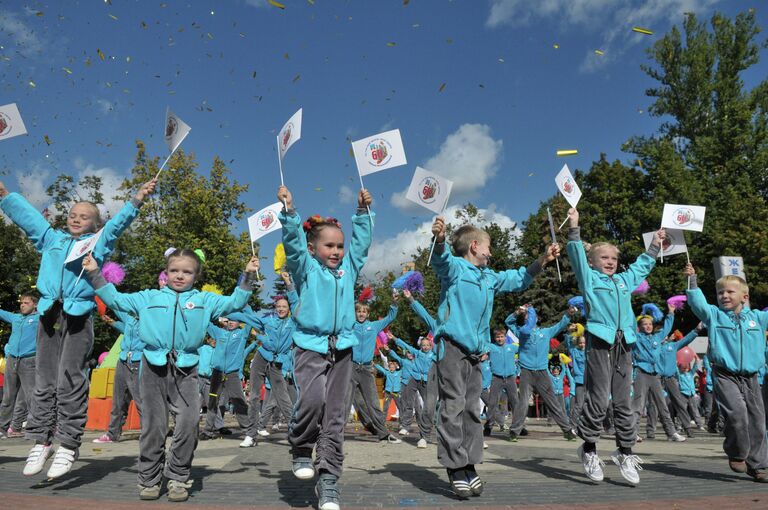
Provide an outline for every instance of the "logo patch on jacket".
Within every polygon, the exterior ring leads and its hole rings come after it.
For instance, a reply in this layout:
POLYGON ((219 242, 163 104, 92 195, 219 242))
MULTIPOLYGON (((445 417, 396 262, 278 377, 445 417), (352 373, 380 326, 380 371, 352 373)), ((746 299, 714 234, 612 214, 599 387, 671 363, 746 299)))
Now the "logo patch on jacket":
POLYGON ((749 323, 749 327, 756 327, 757 324, 756 323, 754 320, 751 320, 749 323))
POLYGON ((191 310, 195 308, 195 304, 193 302, 189 301, 185 303, 185 308, 189 310, 191 310))

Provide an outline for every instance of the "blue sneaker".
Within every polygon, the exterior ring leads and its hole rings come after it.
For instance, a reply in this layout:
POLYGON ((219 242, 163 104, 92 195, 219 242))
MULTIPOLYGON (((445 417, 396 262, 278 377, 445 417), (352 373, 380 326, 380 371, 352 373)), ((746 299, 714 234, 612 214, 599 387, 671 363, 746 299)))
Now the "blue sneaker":
POLYGON ((337 482, 338 478, 330 473, 322 472, 315 487, 315 492, 318 499, 318 510, 340 510, 340 493, 337 482))

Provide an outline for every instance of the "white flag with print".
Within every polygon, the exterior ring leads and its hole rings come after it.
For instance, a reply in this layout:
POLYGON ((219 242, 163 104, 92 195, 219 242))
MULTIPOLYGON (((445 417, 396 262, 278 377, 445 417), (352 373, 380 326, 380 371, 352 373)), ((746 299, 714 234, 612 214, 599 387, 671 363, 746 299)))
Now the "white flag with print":
MULTIPOLYGON (((663 252, 661 253, 664 257, 687 252, 687 245, 684 237, 684 233, 682 230, 672 229, 666 229, 666 237, 663 243, 663 252)), ((648 250, 652 242, 655 232, 648 232, 643 234, 643 240, 645 245, 645 249, 648 250)))
POLYGON ((65 264, 69 263, 82 257, 93 250, 95 246, 102 234, 103 229, 92 236, 82 240, 77 241, 72 248, 69 254, 65 260, 65 264))
POLYGON ((568 202, 574 209, 577 205, 582 195, 582 193, 567 165, 564 165, 561 170, 557 175, 555 179, 558 189, 568 202))
POLYGON ((665 204, 664 206, 661 226, 664 228, 695 231, 700 232, 703 230, 706 208, 702 206, 689 205, 665 204))
POLYGON ((170 152, 173 153, 178 147, 189 133, 192 129, 185 123, 168 108, 167 110, 165 123, 164 138, 170 152))
POLYGON ((278 214, 282 210, 283 205, 280 201, 264 208, 248 218, 248 223, 251 242, 255 242, 262 237, 276 230, 280 229, 282 225, 278 218, 278 214))
POLYGON ((441 176, 420 167, 417 167, 406 195, 406 198, 438 214, 442 213, 447 204, 452 188, 453 182, 441 176))
POLYGON ((15 102, 0 107, 0 140, 6 139, 25 134, 27 134, 27 131, 19 111, 15 102))
POLYGON ((360 175, 363 176, 391 168, 407 164, 405 153, 399 129, 389 131, 372 136, 367 138, 352 142, 352 146, 357 167, 360 175))
POLYGON ((286 123, 281 130, 278 136, 278 145, 280 158, 283 159, 286 152, 293 144, 301 138, 302 113, 303 109, 299 109, 286 123))

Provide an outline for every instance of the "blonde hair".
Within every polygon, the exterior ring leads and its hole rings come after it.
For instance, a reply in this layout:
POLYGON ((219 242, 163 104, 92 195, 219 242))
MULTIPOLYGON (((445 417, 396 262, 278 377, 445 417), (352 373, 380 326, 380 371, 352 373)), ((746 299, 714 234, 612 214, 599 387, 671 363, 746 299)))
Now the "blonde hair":
POLYGON ((362 309, 363 309, 366 311, 370 311, 370 309, 369 305, 365 303, 358 302, 356 303, 355 304, 355 310, 356 312, 362 309))
POLYGON ((607 242, 599 242, 592 244, 588 253, 588 257, 591 261, 595 255, 596 256, 599 251, 608 248, 615 250, 617 255, 619 255, 620 251, 617 246, 611 243, 607 242))
POLYGON ((490 241, 490 236, 488 233, 481 229, 471 225, 464 225, 457 230, 453 235, 452 245, 454 254, 459 257, 464 257, 469 251, 470 246, 473 241, 480 242, 486 240, 490 241))
POLYGON ((93 220, 93 232, 98 231, 103 225, 103 221, 101 217, 101 212, 96 203, 89 201, 77 201, 72 207, 82 204, 86 205, 91 207, 94 213, 93 220))
POLYGON ((716 285, 716 289, 718 290, 724 287, 730 283, 738 285, 740 289, 743 293, 748 294, 749 292, 749 287, 746 281, 742 278, 738 276, 734 275, 726 275, 717 280, 716 285))

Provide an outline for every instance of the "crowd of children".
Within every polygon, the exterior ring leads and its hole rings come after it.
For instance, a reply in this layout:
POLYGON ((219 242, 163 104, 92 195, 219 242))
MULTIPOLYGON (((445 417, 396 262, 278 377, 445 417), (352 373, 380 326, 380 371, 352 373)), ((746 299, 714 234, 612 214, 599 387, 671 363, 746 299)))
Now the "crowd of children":
POLYGON ((364 428, 388 444, 402 443, 386 424, 391 401, 397 407, 399 436, 408 436, 416 416, 419 449, 436 440, 438 461, 445 468, 451 489, 459 498, 480 497, 485 486, 476 467, 483 462, 485 440, 497 426, 514 443, 527 434, 525 425, 534 392, 567 441, 583 440, 577 452, 586 476, 597 483, 605 477, 596 444, 608 428, 615 437, 616 449, 610 456, 627 482, 639 484, 642 461, 635 451, 642 415, 647 419, 646 439, 654 437, 657 418, 669 440, 683 442, 697 428, 723 431, 730 469, 768 483, 765 404, 768 394, 765 371, 768 313, 750 309, 748 285, 738 277, 727 276, 717 282, 718 305, 707 304, 691 264, 686 267, 688 304, 702 323, 685 336, 672 331, 675 309, 671 305, 663 323, 647 313, 635 318, 631 295, 653 269, 666 232, 656 231, 649 249, 624 271, 619 273, 618 248, 606 242, 585 247, 580 235, 578 210, 570 209, 567 251, 581 295, 582 307, 571 306, 556 324, 542 328, 538 311, 524 303, 492 330, 491 319, 496 294, 524 291, 545 266, 560 256, 560 247, 553 243, 530 266, 500 271, 490 269, 491 238, 486 231, 467 224, 454 231, 449 247, 442 216, 431 226, 435 244, 431 264, 441 286, 437 308, 430 314, 409 290, 397 291, 387 317, 370 322, 368 305, 355 301, 355 285, 368 255, 374 223, 371 194, 361 189, 348 249, 339 221, 314 215, 302 222, 288 188, 278 189, 284 248, 286 296, 276 297, 272 314, 257 313, 246 305, 258 281, 259 259, 251 257, 231 296, 197 290, 204 266, 198 253, 178 248, 167 252, 161 288, 122 294, 100 271, 120 235, 138 215, 141 203, 156 187, 152 179, 105 225, 91 202, 77 202, 68 213, 66 230, 55 230, 19 193, 9 193, 0 182, 0 209, 25 232, 42 256, 36 294, 21 294, 19 314, 0 310, 0 319, 13 325, 6 349, 5 389, 0 407, 0 436, 18 436, 27 407, 26 437, 34 442, 23 468, 24 475, 37 475, 53 455, 48 478, 65 476, 77 460, 86 420, 88 387, 87 364, 93 344, 92 309, 97 295, 118 319, 105 319, 124 335, 115 374, 113 410, 108 431, 94 442, 117 442, 131 399, 141 415, 138 472, 140 499, 158 499, 165 479, 169 501, 186 501, 196 442, 226 433, 221 410, 230 408, 244 434, 241 448, 254 446, 274 418, 287 420, 292 470, 298 479, 318 478, 315 488, 320 510, 339 510, 344 455, 344 429, 353 408, 364 428), (378 335, 396 318, 400 295, 426 326, 414 345, 387 332, 380 365, 375 356, 378 335), (708 334, 708 352, 700 364, 678 363, 678 354, 705 328, 708 334), (76 243, 100 232, 84 256, 64 263, 76 243), (247 393, 242 367, 252 350, 247 393), (376 371, 383 377, 383 395, 376 389, 376 371), (200 433, 201 408, 206 416, 200 433))

